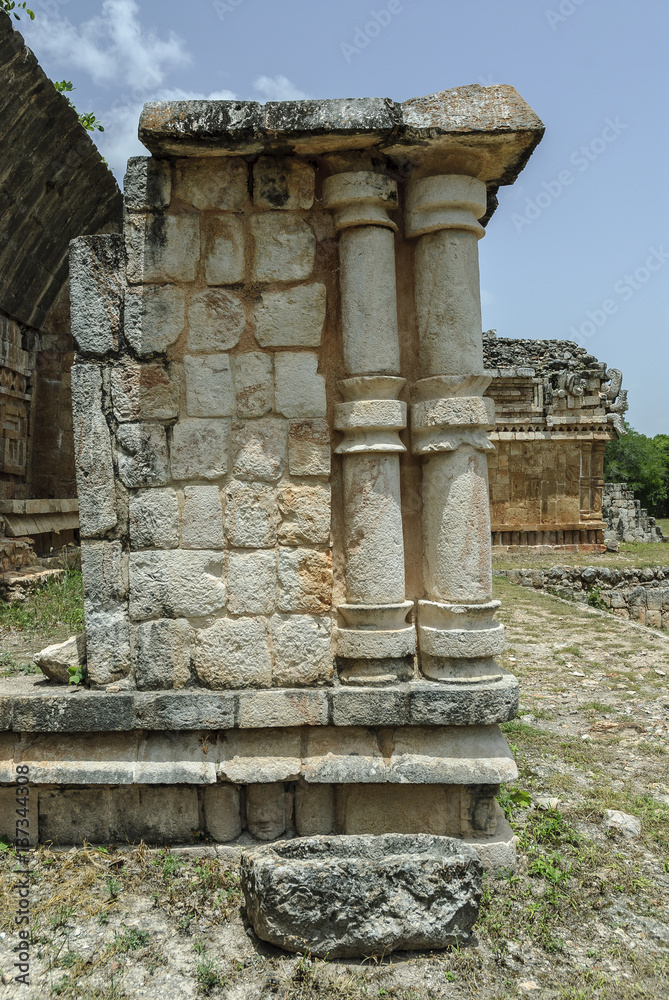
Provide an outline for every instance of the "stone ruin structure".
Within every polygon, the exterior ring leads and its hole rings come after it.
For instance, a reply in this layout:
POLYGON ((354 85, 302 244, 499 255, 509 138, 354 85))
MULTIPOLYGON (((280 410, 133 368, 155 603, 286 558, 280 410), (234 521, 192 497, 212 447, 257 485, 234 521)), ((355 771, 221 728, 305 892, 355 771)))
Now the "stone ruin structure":
POLYGON ((512 183, 544 133, 541 122, 510 86, 472 86, 405 102, 365 99, 274 103, 184 102, 145 105, 139 134, 152 156, 130 160, 126 179, 123 235, 88 236, 71 245, 72 316, 77 352, 72 378, 90 691, 36 690, 1 700, 10 756, 21 733, 37 734, 21 752, 39 789, 39 838, 60 841, 138 838, 188 840, 198 828, 216 841, 288 835, 414 833, 451 835, 473 843, 489 867, 513 863, 513 837, 495 799, 501 783, 516 778, 516 766, 498 724, 515 717, 519 684, 495 662, 504 642, 492 594, 487 463, 495 417, 482 352, 477 245, 496 206, 499 186, 512 183))
POLYGON ((73 357, 69 312, 68 245, 71 239, 82 234, 120 230, 122 202, 119 187, 73 109, 45 75, 8 14, 0 11, 0 211, 3 223, 0 235, 0 575, 35 563, 35 548, 43 553, 75 539, 78 523, 69 373, 73 357))
POLYGON ((641 508, 641 502, 635 499, 633 492, 626 483, 606 483, 603 489, 602 516, 606 523, 604 538, 607 543, 623 542, 652 543, 663 542, 667 540, 663 535, 661 527, 656 524, 656 519, 648 515, 646 509, 641 508))
POLYGON ((605 552, 605 524, 602 508, 604 454, 607 442, 624 434, 623 414, 627 411, 627 391, 622 389, 622 372, 608 367, 573 341, 500 339, 490 330, 483 337, 486 374, 492 379, 485 395, 495 400, 495 427, 489 436, 496 446, 488 458, 490 489, 492 544, 497 550, 522 551, 527 547, 545 547, 573 551, 605 552))

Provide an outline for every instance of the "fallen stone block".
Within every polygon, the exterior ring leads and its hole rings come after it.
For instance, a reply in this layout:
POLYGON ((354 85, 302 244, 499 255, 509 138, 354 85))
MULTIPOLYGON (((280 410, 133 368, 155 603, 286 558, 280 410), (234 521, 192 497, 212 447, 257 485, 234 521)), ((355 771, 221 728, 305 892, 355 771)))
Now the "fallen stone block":
POLYGON ((241 858, 241 879, 248 917, 259 938, 292 952, 308 951, 316 957, 353 957, 386 955, 395 950, 421 950, 439 948, 467 939, 477 918, 481 890, 482 866, 474 849, 456 839, 426 835, 387 835, 379 836, 319 836, 297 839, 247 851, 241 858))
POLYGON ((64 642, 48 646, 36 654, 33 658, 35 663, 49 680, 65 684, 69 683, 69 667, 76 667, 85 663, 86 659, 86 641, 85 632, 76 636, 72 636, 64 642))

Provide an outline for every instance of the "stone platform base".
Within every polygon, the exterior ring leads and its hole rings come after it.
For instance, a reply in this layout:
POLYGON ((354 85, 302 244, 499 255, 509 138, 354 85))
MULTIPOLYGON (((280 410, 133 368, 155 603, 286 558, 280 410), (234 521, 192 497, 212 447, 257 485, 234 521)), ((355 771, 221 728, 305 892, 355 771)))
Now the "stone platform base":
MULTIPOLYGON (((86 842, 94 844, 202 844, 203 837, 228 848, 316 834, 349 834, 424 833, 461 838, 478 851, 485 869, 494 870, 515 866, 515 838, 495 799, 499 786, 327 784, 310 784, 300 781, 248 785, 218 784, 209 786, 177 785, 80 786, 30 785, 29 847, 46 844, 64 848, 86 842)), ((0 785, 0 838, 15 841, 16 785, 0 785)))

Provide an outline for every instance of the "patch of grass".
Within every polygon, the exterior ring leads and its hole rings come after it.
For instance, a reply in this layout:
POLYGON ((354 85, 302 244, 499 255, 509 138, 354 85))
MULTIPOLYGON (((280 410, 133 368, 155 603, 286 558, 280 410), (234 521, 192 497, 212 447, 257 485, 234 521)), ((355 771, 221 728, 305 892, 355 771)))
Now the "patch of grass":
POLYGON ((81 572, 77 570, 67 570, 59 580, 50 579, 42 586, 29 595, 25 601, 8 604, 0 602, 0 629, 12 629, 23 632, 41 632, 48 634, 64 628, 77 632, 84 629, 83 590, 81 572))
POLYGON ((12 653, 0 653, 0 674, 7 677, 11 676, 37 674, 41 672, 37 665, 31 662, 27 663, 19 663, 14 657, 12 653))
POLYGON ((195 977, 199 990, 206 995, 210 993, 216 987, 224 987, 228 984, 226 979, 217 968, 215 962, 202 951, 202 959, 196 964, 195 977))
POLYGON ((115 943, 117 950, 124 952, 132 952, 146 947, 150 938, 150 932, 137 929, 138 928, 125 928, 124 933, 115 935, 115 943))

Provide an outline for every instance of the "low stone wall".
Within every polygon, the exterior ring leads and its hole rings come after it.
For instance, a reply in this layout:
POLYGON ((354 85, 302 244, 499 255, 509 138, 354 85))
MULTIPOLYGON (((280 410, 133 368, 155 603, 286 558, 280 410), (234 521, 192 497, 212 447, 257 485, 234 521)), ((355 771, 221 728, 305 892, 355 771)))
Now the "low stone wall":
POLYGON ((497 572, 520 585, 550 592, 557 596, 569 598, 598 607, 611 610, 615 616, 657 628, 669 629, 669 567, 649 567, 620 570, 608 567, 585 567, 555 566, 548 569, 515 569, 497 572))
POLYGON ((602 515, 607 525, 603 536, 606 542, 622 541, 627 542, 664 542, 669 540, 663 536, 661 528, 656 524, 655 518, 648 516, 646 509, 641 508, 641 502, 635 499, 633 492, 626 483, 608 483, 603 486, 602 515))

